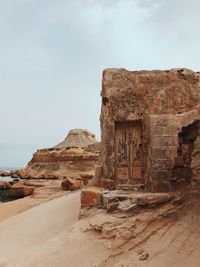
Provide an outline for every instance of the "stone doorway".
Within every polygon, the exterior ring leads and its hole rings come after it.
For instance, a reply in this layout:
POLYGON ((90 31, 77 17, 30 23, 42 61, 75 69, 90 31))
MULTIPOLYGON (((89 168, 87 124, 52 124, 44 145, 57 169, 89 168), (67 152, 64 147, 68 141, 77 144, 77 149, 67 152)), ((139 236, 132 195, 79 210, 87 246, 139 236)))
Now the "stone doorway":
POLYGON ((115 177, 117 185, 133 185, 138 183, 142 183, 142 178, 143 174, 142 167, 143 156, 142 133, 142 126, 141 121, 129 121, 115 122, 115 177))

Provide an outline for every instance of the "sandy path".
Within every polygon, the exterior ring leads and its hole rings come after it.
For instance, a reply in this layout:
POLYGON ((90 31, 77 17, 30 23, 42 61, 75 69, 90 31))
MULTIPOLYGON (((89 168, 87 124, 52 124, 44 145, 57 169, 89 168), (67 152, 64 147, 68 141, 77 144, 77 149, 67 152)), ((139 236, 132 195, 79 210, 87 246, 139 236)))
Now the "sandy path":
MULTIPOLYGON (((199 228, 200 222, 199 201, 193 202, 178 213, 165 220, 160 229, 156 221, 139 237, 131 240, 117 252, 109 248, 107 240, 102 238, 100 234, 96 232, 81 231, 84 229, 84 220, 77 221, 80 208, 80 191, 67 195, 39 205, 27 211, 17 215, 0 223, 0 267, 101 267, 160 267, 187 267, 191 266, 196 267, 200 267, 200 256, 199 252, 200 242, 200 232, 199 228), (138 250, 140 247, 149 253, 149 257, 147 261, 139 261, 138 250)), ((88 223, 90 224, 90 218, 86 218, 88 223)))
POLYGON ((69 230, 72 225, 77 220, 80 209, 80 192, 76 192, 65 196, 61 197, 42 204, 15 216, 0 223, 0 267, 7 266, 13 267, 16 266, 21 266, 27 262, 33 255, 37 255, 37 252, 40 251, 43 246, 54 237, 64 231, 69 230))

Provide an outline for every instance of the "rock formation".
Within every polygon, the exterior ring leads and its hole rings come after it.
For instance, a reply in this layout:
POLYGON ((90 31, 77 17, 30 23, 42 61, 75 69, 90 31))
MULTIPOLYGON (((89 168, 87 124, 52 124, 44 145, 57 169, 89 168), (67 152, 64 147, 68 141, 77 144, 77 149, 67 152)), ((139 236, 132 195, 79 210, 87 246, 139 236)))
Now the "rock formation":
POLYGON ((98 142, 96 141, 95 136, 95 135, 87 130, 79 129, 72 129, 74 130, 70 130, 67 136, 64 141, 53 147, 56 148, 63 148, 76 147, 80 147, 84 148, 88 146, 88 145, 92 145, 98 142))
POLYGON ((32 185, 30 185, 25 182, 20 182, 8 181, 10 182, 4 181, 0 181, 0 202, 5 201, 12 200, 16 199, 21 198, 32 195, 34 193, 35 187, 32 185))
MULTIPOLYGON (((88 184, 94 178, 95 168, 95 164, 97 163, 99 154, 100 146, 95 139, 95 135, 85 130, 76 129, 70 131, 67 137, 63 142, 56 146, 48 149, 41 149, 36 152, 33 156, 31 160, 28 164, 26 169, 16 170, 18 171, 13 172, 20 177, 26 179, 68 179, 66 178, 79 180, 80 186, 88 184)), ((63 187, 65 190, 66 188, 64 185, 63 187)))

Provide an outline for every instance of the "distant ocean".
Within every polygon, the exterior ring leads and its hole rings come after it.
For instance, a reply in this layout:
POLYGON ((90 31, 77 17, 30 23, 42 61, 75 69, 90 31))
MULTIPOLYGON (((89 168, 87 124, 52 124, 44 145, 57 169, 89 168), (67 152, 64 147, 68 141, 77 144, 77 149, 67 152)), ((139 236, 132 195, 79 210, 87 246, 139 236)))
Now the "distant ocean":
MULTIPOLYGON (((0 170, 5 170, 6 171, 20 169, 20 167, 7 167, 3 166, 2 168, 0 165, 0 170)), ((5 177, 1 177, 0 175, 0 180, 3 181, 1 180, 6 181, 12 180, 13 179, 9 176, 5 177)))
POLYGON ((0 170, 14 170, 22 168, 20 167, 15 167, 17 166, 13 167, 7 167, 3 166, 2 168, 0 165, 0 170))

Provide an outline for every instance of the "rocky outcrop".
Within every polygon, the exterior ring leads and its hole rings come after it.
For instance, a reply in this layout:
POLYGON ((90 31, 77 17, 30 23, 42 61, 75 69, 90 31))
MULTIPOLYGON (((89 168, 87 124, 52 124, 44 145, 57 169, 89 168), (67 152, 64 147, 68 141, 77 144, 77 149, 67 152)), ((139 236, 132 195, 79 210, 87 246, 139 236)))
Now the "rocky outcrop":
POLYGON ((97 143, 96 138, 95 140, 95 135, 87 130, 79 129, 72 129, 74 130, 70 130, 67 136, 64 141, 53 147, 56 148, 61 148, 78 147, 82 147, 84 148, 90 145, 97 143))
POLYGON ((9 182, 5 181, 0 181, 0 190, 6 190, 11 188, 11 186, 9 182))
POLYGON ((83 148, 65 148, 61 149, 48 149, 38 150, 33 156, 32 160, 28 164, 26 169, 17 173, 19 175, 23 178, 31 178, 54 179, 72 177, 76 177, 81 175, 86 174, 94 175, 95 165, 98 159, 98 153, 90 152, 83 148))
POLYGON ((0 170, 0 176, 5 177, 7 177, 11 175, 11 172, 10 171, 0 170))
POLYGON ((21 198, 32 195, 35 189, 35 187, 33 186, 27 185, 21 182, 19 182, 15 184, 8 190, 7 195, 8 198, 15 198, 13 199, 21 198))
POLYGON ((12 200, 29 196, 33 194, 35 189, 35 186, 32 185, 25 182, 17 181, 8 181, 10 182, 4 181, 0 181, 0 202, 9 201, 7 200, 12 200))
POLYGON ((16 175, 23 179, 46 179, 50 180, 59 179, 63 179, 62 188, 65 190, 74 190, 87 185, 92 185, 94 180, 95 168, 96 163, 97 163, 100 150, 100 143, 96 142, 94 134, 90 133, 89 131, 85 130, 75 129, 77 130, 71 130, 65 140, 57 146, 47 149, 41 149, 35 152, 30 162, 28 163, 27 168, 18 170, 11 173, 16 175), (70 181, 74 180, 73 181, 73 186, 66 185, 66 180, 70 181), (74 183, 79 185, 78 187, 74 185, 74 183))

